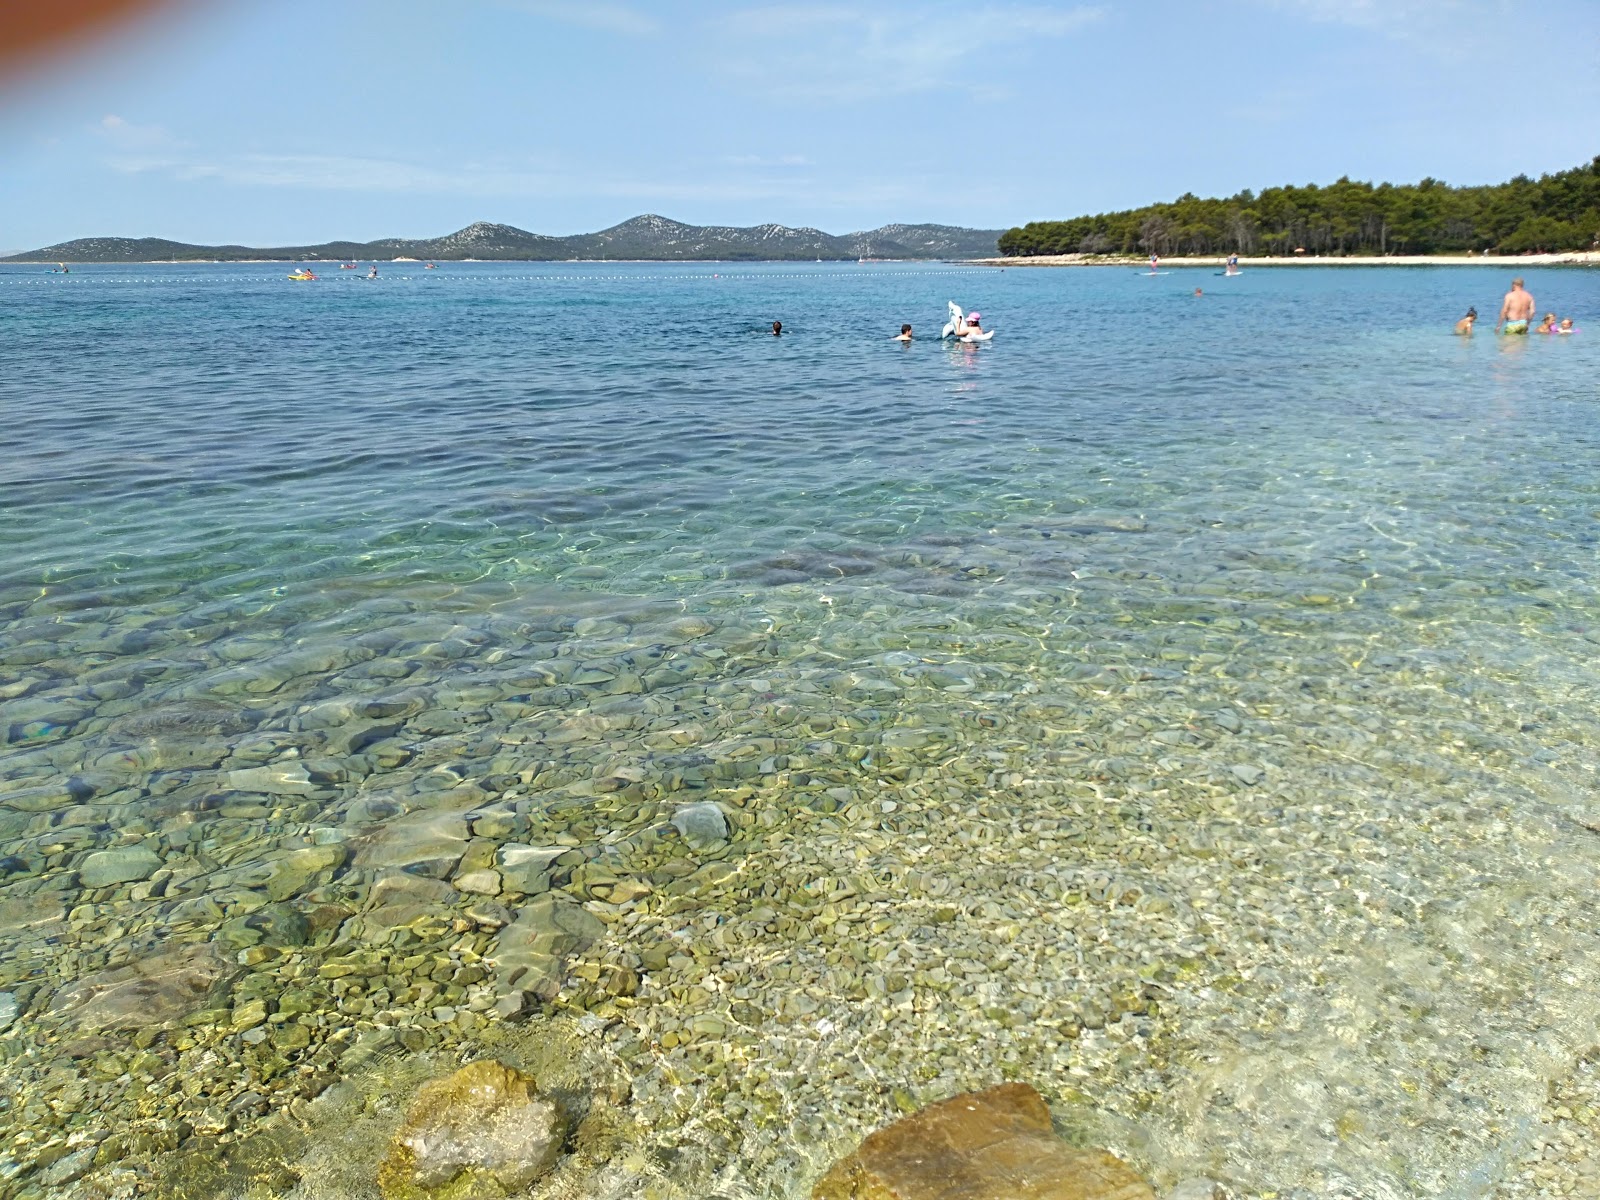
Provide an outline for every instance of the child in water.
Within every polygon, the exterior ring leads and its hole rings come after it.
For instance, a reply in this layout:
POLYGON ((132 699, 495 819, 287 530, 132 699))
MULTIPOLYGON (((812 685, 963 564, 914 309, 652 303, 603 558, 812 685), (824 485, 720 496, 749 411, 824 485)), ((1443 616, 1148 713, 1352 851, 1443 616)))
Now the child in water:
POLYGON ((909 324, 902 324, 900 334, 891 339, 903 342, 909 342, 913 340, 912 335, 912 326, 909 324))
POLYGON ((1557 321, 1555 314, 1547 312, 1544 317, 1540 325, 1534 332, 1541 334, 1550 334, 1555 332, 1557 321))
POLYGON ((1455 333, 1459 335, 1470 335, 1478 315, 1474 306, 1469 308, 1467 314, 1456 323, 1454 329, 1455 333))
POLYGON ((1573 318, 1569 317, 1562 320, 1557 331, 1560 334, 1571 334, 1576 332, 1573 318))

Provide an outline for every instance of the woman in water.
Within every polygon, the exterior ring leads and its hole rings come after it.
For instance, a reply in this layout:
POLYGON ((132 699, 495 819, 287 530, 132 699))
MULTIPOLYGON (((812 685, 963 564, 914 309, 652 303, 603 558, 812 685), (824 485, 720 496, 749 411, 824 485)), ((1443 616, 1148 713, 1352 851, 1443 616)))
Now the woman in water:
POLYGON ((908 323, 902 325, 900 333, 892 339, 902 342, 909 342, 913 340, 912 333, 912 326, 908 323))
POLYGON ((772 327, 771 331, 773 336, 777 337, 782 335, 782 322, 776 320, 772 322, 772 327))
POLYGON ((1468 313, 1455 324, 1454 332, 1459 335, 1471 335, 1477 316, 1476 307, 1469 307, 1468 313))
POLYGON ((1556 332, 1557 319, 1554 313, 1547 312, 1544 317, 1540 325, 1535 331, 1537 334, 1551 334, 1556 332))

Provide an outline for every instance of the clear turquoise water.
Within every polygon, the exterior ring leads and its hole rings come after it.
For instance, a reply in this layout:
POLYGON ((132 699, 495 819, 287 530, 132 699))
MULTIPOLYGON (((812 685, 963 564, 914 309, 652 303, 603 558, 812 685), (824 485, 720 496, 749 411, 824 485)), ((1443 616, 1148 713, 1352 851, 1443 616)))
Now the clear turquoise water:
MULTIPOLYGON (((1445 335, 1468 301, 1488 311, 1503 271, 1263 270, 1225 281, 1200 270, 1147 280, 1130 271, 939 271, 902 268, 774 268, 580 267, 528 279, 526 267, 469 265, 400 278, 397 264, 375 285, 338 275, 297 289, 263 266, 81 268, 65 279, 10 269, 0 278, 10 351, 3 414, 26 451, 6 456, 6 570, 16 587, 46 586, 45 609, 128 604, 181 584, 208 598, 282 587, 284 600, 316 604, 310 581, 415 572, 446 580, 562 581, 576 565, 602 566, 609 587, 676 597, 706 579, 747 576, 765 554, 839 551, 830 538, 880 547, 924 530, 1012 532, 1026 515, 1092 507, 1215 514, 1221 525, 1290 511, 1310 539, 1370 504, 1389 520, 1455 522, 1484 505, 1505 505, 1512 527, 1525 510, 1499 493, 1560 486, 1588 452, 1594 338, 1462 341, 1445 335), (951 294, 988 308, 1000 333, 989 352, 886 340, 904 318, 934 335, 951 294), (772 316, 787 321, 782 340, 760 332, 772 316)), ((1553 271, 1531 281, 1543 303, 1582 315, 1596 297, 1593 273, 1553 271)), ((1194 530, 1158 519, 1148 549, 1194 530)))
MULTIPOLYGON (((1162 1067, 1170 1104, 1141 1109, 1148 1162, 1177 1176, 1202 1168, 1288 1195, 1479 1194, 1536 1118, 1543 1087, 1594 1033, 1595 1006, 1571 998, 1594 928, 1548 931, 1592 900, 1600 839, 1582 832, 1595 733, 1596 551, 1600 273, 1529 271, 1539 308, 1578 318, 1574 338, 1455 339, 1449 328, 1470 303, 1491 314, 1507 281, 1503 269, 1254 269, 1243 275, 929 267, 385 264, 382 276, 290 284, 279 266, 0 268, 0 514, 0 686, 11 684, 0 751, 0 896, 70 895, 84 853, 138 837, 180 854, 165 828, 175 790, 215 791, 241 740, 295 727, 309 706, 423 691, 479 740, 418 728, 419 761, 475 753, 538 706, 566 718, 594 706, 582 687, 530 696, 526 665, 556 655, 642 673, 647 695, 692 697, 711 727, 788 738, 737 686, 816 715, 837 704, 871 705, 885 726, 950 721, 951 705, 988 705, 1018 761, 1061 741, 1062 718, 1025 697, 1072 693, 1091 747, 1057 773, 1149 791, 1192 769, 1144 736, 1175 714, 1230 702, 1279 722, 1256 746, 1272 781, 1262 814, 1351 796, 1396 811, 1459 787, 1526 835, 1525 862, 1465 829, 1432 880, 1425 854, 1385 885, 1451 911, 1495 863, 1507 913, 1546 889, 1527 926, 1484 921, 1419 945, 1482 944, 1428 977, 1440 996, 1396 1036, 1420 1062, 1471 1030, 1487 1003, 1452 974, 1477 955, 1514 976, 1536 925, 1558 964, 1504 1015, 1544 1031, 1547 1070, 1517 1076, 1532 1041, 1508 1043, 1493 1086, 1442 1070, 1427 1087, 1382 1092, 1394 1061, 1372 1062, 1360 1037, 1230 1038, 1207 993, 1174 1003, 1194 1041, 1162 1067), (1501 1132, 1461 1148, 1419 1112, 1412 1146, 1327 1131, 1346 1108, 1426 1101, 1470 1091, 1501 1132), (1272 1078, 1317 1063, 1350 1094, 1295 1123, 1259 1114, 1308 1102, 1272 1093, 1272 1078), (689 612, 711 621, 712 678, 684 670, 662 628, 689 612), (981 309, 998 335, 981 349, 937 342, 947 298, 981 309), (1362 764, 1372 776, 1317 775, 1299 752, 1308 745, 1362 764), (61 852, 42 848, 41 819, 92 829, 61 852), (1261 1072, 1220 1114, 1206 1088, 1261 1072), (127 730, 149 713, 173 714, 156 746, 127 730), (49 802, 39 791, 76 772, 92 783, 49 802), (905 320, 923 337, 907 347, 888 340, 905 320)), ((0 943, 0 988, 32 979, 43 996, 112 955, 129 929, 113 921, 81 959, 17 926, 0 943)), ((1292 924, 1283 962, 1329 961, 1382 923, 1292 924)), ((558 771, 652 755, 627 732, 539 749, 558 771)), ((356 798, 400 784, 377 773, 318 792, 301 822, 339 824, 356 798)), ((1312 1031, 1355 1004, 1283 983, 1281 1003, 1312 1031)), ((1382 846, 1362 844, 1351 869, 1382 876, 1382 846)))

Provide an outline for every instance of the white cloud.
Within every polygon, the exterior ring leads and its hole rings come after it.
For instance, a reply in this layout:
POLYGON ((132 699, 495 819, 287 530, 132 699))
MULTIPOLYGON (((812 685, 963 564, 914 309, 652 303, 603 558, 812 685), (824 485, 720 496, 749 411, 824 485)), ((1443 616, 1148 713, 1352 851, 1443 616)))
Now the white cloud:
POLYGON ((107 114, 92 128, 96 134, 120 150, 131 151, 145 151, 175 146, 180 143, 169 131, 160 126, 136 124, 117 114, 107 114))
MULTIPOLYGON (((1270 0, 1273 6, 1295 12, 1314 20, 1387 30, 1403 30, 1418 20, 1440 15, 1457 20, 1470 5, 1459 0, 1270 0)), ((1480 3, 1475 7, 1486 7, 1480 3)))
POLYGON ((725 161, 731 165, 757 167, 801 167, 814 165, 812 160, 803 155, 794 154, 776 156, 746 155, 727 155, 725 161))
POLYGON ((999 47, 1064 37, 1099 19, 1103 11, 1095 7, 1050 8, 1033 6, 946 4, 897 10, 859 5, 773 5, 741 11, 711 27, 722 41, 722 59, 728 71, 747 86, 796 100, 846 103, 884 96, 949 88, 982 98, 999 94, 994 84, 965 78, 966 64, 999 47))
POLYGON ((647 14, 626 5, 598 0, 500 0, 503 5, 551 21, 627 36, 649 36, 660 32, 660 23, 647 14))
POLYGON ((1513 0, 1256 0, 1267 7, 1300 16, 1317 23, 1341 25, 1405 43, 1435 54, 1454 55, 1489 52, 1524 33, 1527 9, 1513 0))
POLYGON ((402 160, 334 155, 243 153, 210 157, 181 150, 159 151, 131 152, 109 155, 106 165, 125 174, 158 174, 182 182, 208 181, 238 187, 424 194, 533 199, 584 197, 638 200, 648 204, 670 201, 761 201, 792 198, 797 180, 795 169, 809 164, 798 155, 733 164, 747 169, 724 175, 702 171, 694 181, 609 175, 555 165, 500 163, 465 163, 444 169, 402 160))

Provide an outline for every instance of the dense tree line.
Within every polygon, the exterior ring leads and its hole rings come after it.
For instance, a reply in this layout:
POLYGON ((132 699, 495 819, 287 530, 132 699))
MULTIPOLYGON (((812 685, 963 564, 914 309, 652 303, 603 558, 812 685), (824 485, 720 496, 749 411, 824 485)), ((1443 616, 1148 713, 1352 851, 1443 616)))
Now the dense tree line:
POLYGON ((1585 250, 1600 247, 1600 156, 1589 165, 1534 180, 1522 175, 1500 185, 1452 187, 1430 178, 1411 185, 1373 184, 1343 178, 1329 186, 1276 187, 1257 194, 1247 190, 1226 199, 1203 199, 1187 193, 1174 202, 1068 220, 1036 222, 1008 230, 998 241, 1002 255, 1070 254, 1288 254, 1299 248, 1322 255, 1585 250))

